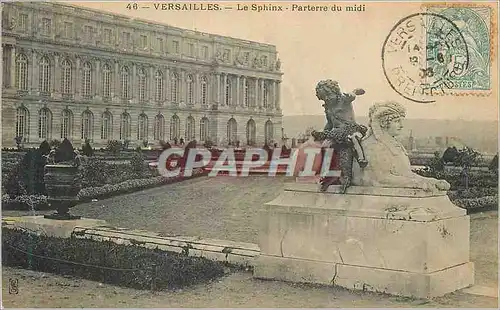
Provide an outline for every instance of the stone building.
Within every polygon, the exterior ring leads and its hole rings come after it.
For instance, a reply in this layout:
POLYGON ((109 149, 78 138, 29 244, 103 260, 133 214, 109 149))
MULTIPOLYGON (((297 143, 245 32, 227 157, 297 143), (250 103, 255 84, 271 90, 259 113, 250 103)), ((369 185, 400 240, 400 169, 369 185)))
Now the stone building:
POLYGON ((201 142, 209 140, 220 145, 234 144, 237 140, 243 145, 262 145, 266 142, 279 142, 282 123, 282 112, 280 106, 280 84, 282 75, 275 46, 189 30, 70 5, 54 3, 18 3, 3 3, 2 30, 3 71, 2 100, 2 138, 4 147, 16 146, 15 137, 22 137, 25 146, 37 145, 44 140, 69 138, 76 146, 84 143, 85 139, 91 140, 93 146, 105 146, 109 140, 129 140, 131 145, 140 145, 147 141, 150 145, 182 138, 187 141, 194 139, 201 142))

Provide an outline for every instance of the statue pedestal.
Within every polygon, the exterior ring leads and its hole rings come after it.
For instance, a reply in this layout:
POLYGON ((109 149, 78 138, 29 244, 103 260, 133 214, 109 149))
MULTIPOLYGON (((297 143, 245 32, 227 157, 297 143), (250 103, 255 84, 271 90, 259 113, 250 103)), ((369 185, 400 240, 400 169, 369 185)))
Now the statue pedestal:
POLYGON ((433 298, 472 285, 474 281, 474 266, 469 257, 469 240, 470 220, 465 210, 453 205, 444 192, 433 193, 407 188, 382 188, 353 186, 348 189, 346 194, 340 194, 340 186, 331 186, 327 192, 318 192, 318 184, 290 183, 279 197, 265 205, 261 218, 262 225, 259 244, 261 253, 255 264, 254 278, 335 285, 351 289, 383 292, 389 294, 422 298, 433 298))

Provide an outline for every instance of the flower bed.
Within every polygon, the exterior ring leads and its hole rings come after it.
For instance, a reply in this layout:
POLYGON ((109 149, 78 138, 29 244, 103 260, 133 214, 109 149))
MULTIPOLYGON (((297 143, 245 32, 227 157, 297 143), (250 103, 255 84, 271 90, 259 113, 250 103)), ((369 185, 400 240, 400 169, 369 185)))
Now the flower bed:
POLYGON ((107 241, 101 242, 87 239, 46 237, 28 233, 24 231, 6 228, 2 228, 2 265, 11 266, 51 273, 75 276, 90 280, 138 289, 169 289, 183 287, 205 282, 224 276, 224 267, 222 263, 199 257, 189 257, 184 254, 144 248, 136 245, 122 245, 107 241))
MULTIPOLYGON (((117 195, 129 193, 167 184, 174 183, 193 178, 203 176, 208 174, 202 169, 194 169, 191 177, 185 177, 181 176, 173 177, 165 177, 161 176, 139 179, 133 179, 115 184, 107 184, 97 187, 87 187, 82 189, 78 195, 81 202, 87 202, 93 199, 105 199, 117 195)), ((41 210, 49 208, 46 196, 30 195, 23 195, 12 198, 7 195, 2 195, 2 209, 7 210, 31 210, 32 208, 36 210, 41 210)))

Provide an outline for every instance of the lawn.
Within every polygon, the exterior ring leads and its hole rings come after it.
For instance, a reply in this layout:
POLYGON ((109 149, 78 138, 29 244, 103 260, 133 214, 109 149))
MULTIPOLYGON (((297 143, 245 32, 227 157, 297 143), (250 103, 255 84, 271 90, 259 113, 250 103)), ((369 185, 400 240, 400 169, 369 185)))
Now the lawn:
MULTIPOLYGON (((79 279, 63 277, 4 267, 4 305, 11 307, 222 307, 493 307, 497 305, 497 299, 458 292, 430 301, 401 298, 369 293, 352 292, 344 289, 312 286, 254 280, 250 272, 240 272, 232 273, 217 281, 204 285, 199 285, 180 291, 166 291, 155 293, 122 288, 79 279), (8 295, 6 281, 12 277, 20 279, 20 295, 8 295)), ((172 235, 195 236, 258 243, 258 222, 257 213, 262 205, 279 195, 287 178, 283 176, 273 178, 262 176, 253 176, 246 178, 222 177, 213 178, 203 177, 98 201, 79 205, 73 209, 73 213, 87 217, 104 219, 114 226, 147 230, 172 235)), ((498 211, 471 214, 471 259, 476 265, 476 284, 482 286, 497 287, 498 267, 498 211)), ((3 211, 4 216, 30 214, 25 211, 3 211)))

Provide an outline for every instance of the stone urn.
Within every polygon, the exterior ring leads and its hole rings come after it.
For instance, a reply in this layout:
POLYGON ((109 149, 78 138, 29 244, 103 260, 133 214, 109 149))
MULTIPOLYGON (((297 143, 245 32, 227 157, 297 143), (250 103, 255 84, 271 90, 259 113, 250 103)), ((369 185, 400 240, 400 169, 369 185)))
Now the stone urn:
POLYGON ((58 211, 53 214, 43 216, 47 219, 70 220, 80 219, 80 216, 74 216, 69 214, 69 209, 78 204, 79 200, 78 195, 81 188, 80 163, 80 156, 77 151, 70 155, 69 158, 73 157, 73 160, 66 160, 59 162, 54 160, 55 151, 52 151, 47 157, 47 161, 44 170, 44 180, 48 198, 48 203, 58 211))

